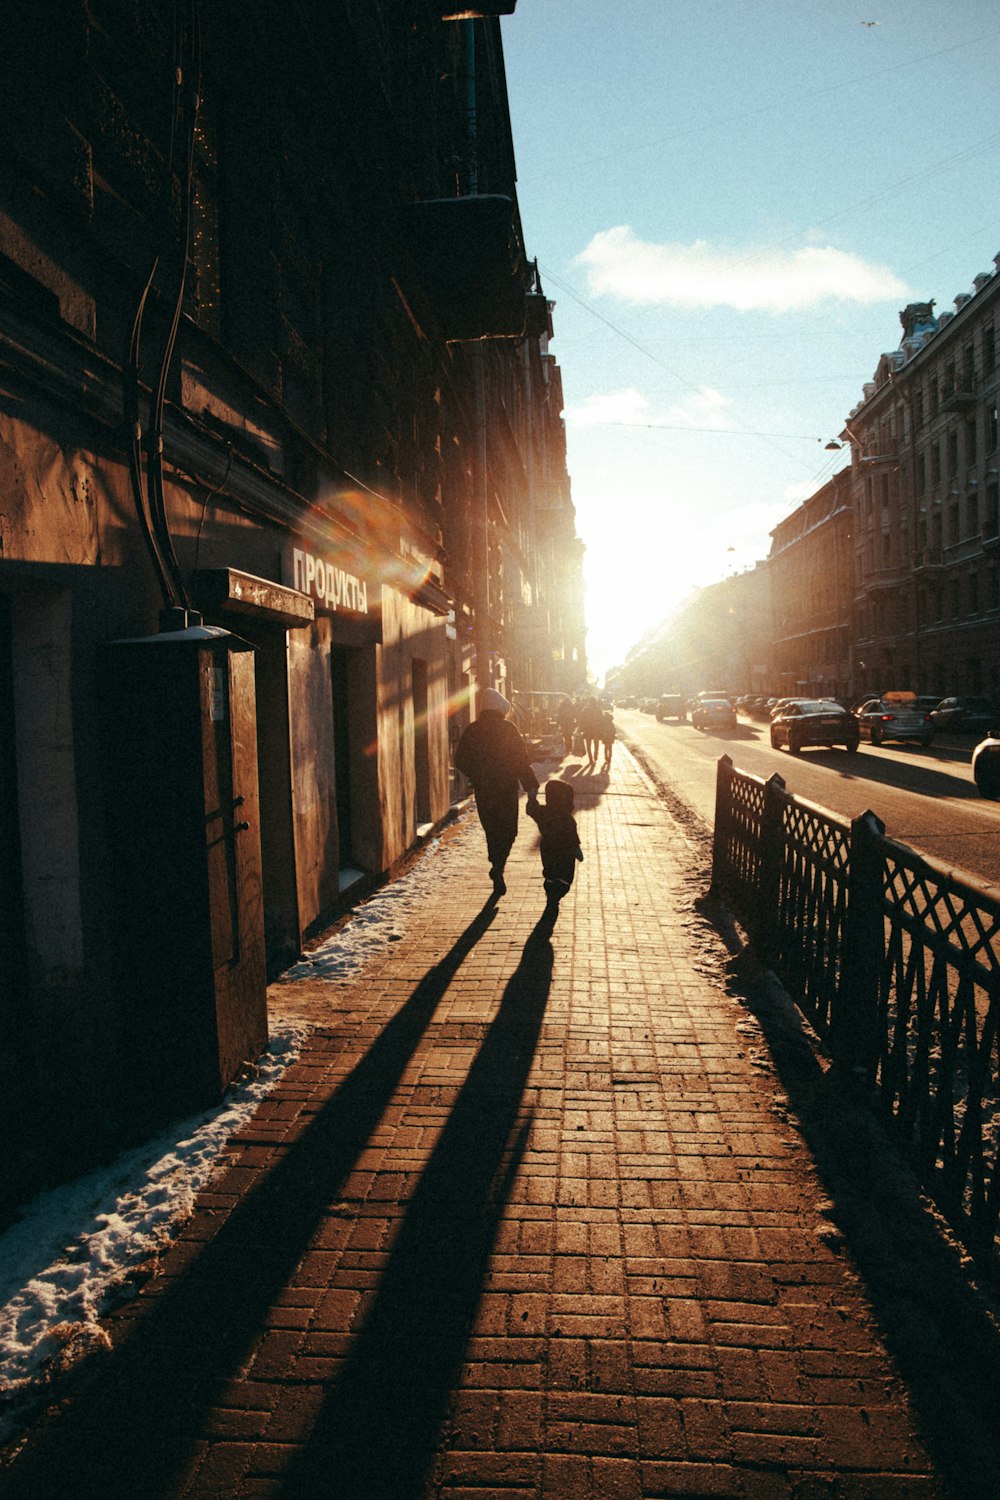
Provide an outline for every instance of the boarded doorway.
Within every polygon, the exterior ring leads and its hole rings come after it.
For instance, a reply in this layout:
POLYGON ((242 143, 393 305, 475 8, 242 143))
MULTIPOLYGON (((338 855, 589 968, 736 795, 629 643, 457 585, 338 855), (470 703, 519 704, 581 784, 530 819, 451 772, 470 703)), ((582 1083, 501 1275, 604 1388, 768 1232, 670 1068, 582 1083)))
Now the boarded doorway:
POLYGON ((335 793, 341 890, 352 883, 362 872, 356 848, 354 822, 356 803, 353 786, 352 725, 357 725, 358 717, 352 686, 352 658, 358 654, 349 647, 333 645, 331 649, 331 664, 333 707, 335 793))
POLYGON ((411 687, 413 711, 414 731, 415 812, 418 829, 431 823, 431 805, 430 786, 431 782, 428 728, 428 678, 427 661, 413 657, 411 672, 411 687))

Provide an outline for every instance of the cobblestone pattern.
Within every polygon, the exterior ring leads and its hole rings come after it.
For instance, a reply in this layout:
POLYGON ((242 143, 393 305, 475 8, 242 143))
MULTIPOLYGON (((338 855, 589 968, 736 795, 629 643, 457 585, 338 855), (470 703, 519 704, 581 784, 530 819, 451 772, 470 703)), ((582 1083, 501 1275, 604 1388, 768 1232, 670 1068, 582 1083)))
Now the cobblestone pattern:
POLYGON ((765 1500, 920 1500, 939 1491, 859 1280, 824 1222, 822 1186, 737 1000, 725 990, 723 945, 694 909, 690 846, 621 744, 610 776, 577 776, 577 814, 586 858, 550 936, 534 928, 544 901, 533 829, 523 825, 508 871, 509 894, 492 909, 481 831, 468 816, 434 857, 441 875, 419 921, 357 980, 275 985, 271 1009, 308 1017, 317 1027, 300 1059, 242 1134, 157 1278, 114 1322, 115 1356, 25 1459, 25 1493, 214 1497, 482 1500, 634 1500, 681 1496, 765 1500))

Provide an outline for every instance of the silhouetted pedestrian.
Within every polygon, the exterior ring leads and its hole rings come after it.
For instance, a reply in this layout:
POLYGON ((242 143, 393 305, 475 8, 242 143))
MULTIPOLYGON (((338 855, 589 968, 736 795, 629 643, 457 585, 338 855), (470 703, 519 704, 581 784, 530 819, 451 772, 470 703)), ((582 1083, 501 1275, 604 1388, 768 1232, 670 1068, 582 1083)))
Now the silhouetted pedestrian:
POLYGON ((566 754, 572 754, 574 730, 576 726, 576 712, 572 700, 566 695, 559 705, 556 716, 559 729, 563 739, 566 754))
POLYGON ((491 687, 480 695, 478 716, 464 731, 455 752, 455 766, 469 778, 474 788, 478 815, 486 836, 494 898, 506 893, 504 867, 517 833, 519 784, 530 794, 536 793, 539 783, 530 763, 524 742, 515 725, 506 719, 512 704, 491 687))
POLYGON ((598 747, 601 737, 603 714, 599 703, 596 697, 590 697, 585 705, 579 719, 579 726, 584 738, 588 761, 592 766, 596 764, 598 747))
POLYGON ((529 795, 526 812, 538 825, 540 833, 540 849, 546 902, 545 915, 553 921, 557 914, 559 903, 572 884, 576 863, 583 860, 577 827, 573 814, 574 792, 570 784, 559 779, 546 782, 544 804, 538 801, 537 796, 529 795))
POLYGON ((613 746, 616 736, 616 731, 612 714, 606 711, 602 717, 601 741, 603 746, 604 754, 603 769, 610 770, 613 746))

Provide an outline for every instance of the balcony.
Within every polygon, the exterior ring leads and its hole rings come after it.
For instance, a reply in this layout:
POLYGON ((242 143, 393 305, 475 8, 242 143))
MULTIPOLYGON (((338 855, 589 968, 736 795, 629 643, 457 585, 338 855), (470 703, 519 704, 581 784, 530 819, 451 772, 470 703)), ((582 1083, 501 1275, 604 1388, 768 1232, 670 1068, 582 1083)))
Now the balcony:
POLYGON ((913 558, 913 568, 915 572, 940 568, 944 566, 943 548, 938 547, 930 547, 915 552, 913 558))
POLYGON ((977 398, 975 377, 970 373, 957 378, 950 387, 942 389, 941 398, 941 412, 958 412, 968 410, 974 406, 977 398))
POLYGON ((451 4, 442 1, 439 5, 431 5, 430 9, 439 11, 442 20, 451 21, 470 19, 480 19, 513 14, 515 10, 516 0, 470 0, 470 3, 463 4, 458 0, 451 4))

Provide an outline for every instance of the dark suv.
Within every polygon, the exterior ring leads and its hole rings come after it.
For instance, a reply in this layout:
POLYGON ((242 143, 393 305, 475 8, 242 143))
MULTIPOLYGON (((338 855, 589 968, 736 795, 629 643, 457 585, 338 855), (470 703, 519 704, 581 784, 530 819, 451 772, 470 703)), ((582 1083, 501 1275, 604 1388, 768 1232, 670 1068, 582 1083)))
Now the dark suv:
POLYGON ((930 715, 936 730, 962 734, 989 735, 1000 722, 1000 711, 986 698, 974 696, 957 696, 941 699, 930 715))

